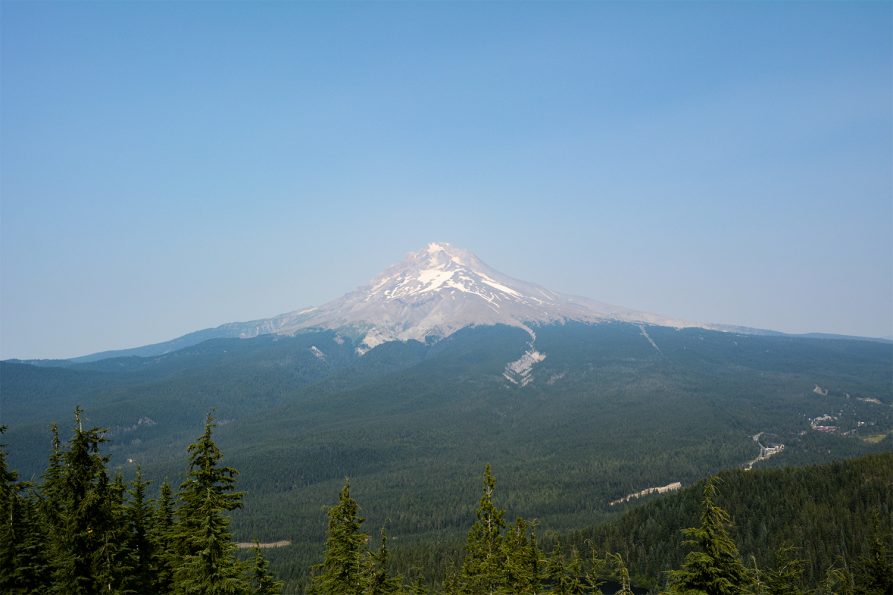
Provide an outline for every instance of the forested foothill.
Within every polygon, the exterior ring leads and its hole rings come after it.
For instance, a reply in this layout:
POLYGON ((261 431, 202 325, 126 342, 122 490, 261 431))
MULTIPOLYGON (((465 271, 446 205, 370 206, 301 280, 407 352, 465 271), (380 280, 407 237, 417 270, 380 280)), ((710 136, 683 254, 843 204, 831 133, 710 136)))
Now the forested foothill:
POLYGON ((49 424, 66 422, 76 404, 84 407, 91 424, 107 428, 109 468, 130 480, 140 465, 145 476, 177 485, 185 479, 182 455, 212 407, 219 422, 214 438, 240 473, 239 487, 249 495, 232 524, 241 541, 292 542, 287 561, 278 549, 265 550, 274 569, 295 559, 302 569, 314 561, 326 528, 319 515, 348 476, 371 524, 394 532, 393 556, 425 568, 439 567, 460 548, 480 490, 476 477, 489 462, 505 487, 506 507, 540 520, 540 531, 566 533, 610 520, 623 508, 609 503, 647 488, 679 482, 686 487, 722 470, 742 467, 757 458, 762 446, 785 448, 754 468, 813 464, 893 450, 893 379, 889 373, 893 343, 734 334, 698 329, 648 328, 649 343, 638 325, 619 323, 536 326, 536 348, 547 357, 533 367, 527 386, 514 385, 504 377, 506 367, 529 349, 530 336, 521 329, 501 326, 467 328, 437 342, 389 342, 359 356, 355 337, 329 331, 240 339, 214 339, 163 355, 104 359, 96 361, 0 362, 2 423, 8 426, 9 460, 25 480, 38 481, 50 453, 49 424))
POLYGON ((402 567, 392 559, 385 526, 373 544, 348 479, 325 514, 326 538, 312 567, 274 576, 258 542, 248 555, 238 553, 231 526, 231 515, 241 507, 246 494, 237 491, 237 469, 226 465, 212 434, 216 424, 209 413, 202 434, 187 447, 184 481, 175 489, 165 480, 156 486, 138 469, 130 481, 108 470, 105 429, 84 426, 82 410, 76 409, 71 436, 64 445, 54 425, 51 434, 52 451, 42 477, 36 482, 22 481, 8 465, 5 446, 0 452, 0 592, 7 593, 357 593, 612 593, 657 592, 675 594, 890 594, 893 585, 893 452, 808 468, 725 472, 683 491, 632 509, 613 523, 566 534, 539 535, 536 520, 509 517, 497 498, 496 480, 488 464, 485 469, 480 496, 462 549, 438 568, 402 567))

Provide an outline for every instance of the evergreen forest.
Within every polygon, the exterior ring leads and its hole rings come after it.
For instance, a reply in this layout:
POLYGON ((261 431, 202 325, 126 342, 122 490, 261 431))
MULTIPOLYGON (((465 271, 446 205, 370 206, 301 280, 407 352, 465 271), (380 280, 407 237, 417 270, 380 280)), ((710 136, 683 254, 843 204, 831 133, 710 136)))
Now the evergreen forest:
MULTIPOLYGON (((83 412, 77 408, 70 437, 64 442, 53 425, 49 460, 39 481, 22 481, 8 463, 5 445, 0 452, 0 593, 216 593, 253 594, 282 593, 543 593, 798 594, 890 594, 893 584, 893 452, 813 467, 723 472, 678 493, 649 500, 608 523, 563 533, 539 533, 536 519, 509 516, 490 465, 485 467, 473 518, 469 522, 464 542, 432 565, 431 558, 405 549, 396 557, 390 547, 401 536, 388 534, 388 527, 368 529, 349 477, 321 516, 326 536, 310 566, 279 564, 282 572, 274 573, 260 543, 239 549, 230 523, 246 500, 238 485, 238 470, 226 464, 213 434, 217 424, 209 413, 202 433, 186 448, 184 481, 175 486, 145 478, 140 469, 127 481, 120 472, 109 473, 106 428, 84 426, 83 412)), ((267 551, 287 560, 290 547, 267 551)))

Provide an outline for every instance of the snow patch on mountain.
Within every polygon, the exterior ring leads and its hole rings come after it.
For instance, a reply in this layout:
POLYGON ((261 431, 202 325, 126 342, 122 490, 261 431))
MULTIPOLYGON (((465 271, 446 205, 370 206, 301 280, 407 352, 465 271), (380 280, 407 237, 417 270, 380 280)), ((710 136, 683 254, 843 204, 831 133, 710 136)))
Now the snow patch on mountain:
POLYGON ((640 331, 643 336, 651 345, 658 353, 662 354, 661 350, 655 342, 650 336, 644 326, 645 325, 639 325, 640 331))
POLYGON ((546 359, 546 355, 535 350, 531 344, 529 349, 518 359, 506 365, 503 375, 507 380, 522 387, 526 386, 533 381, 533 369, 534 365, 546 359))
POLYGON ((361 356, 379 345, 390 341, 397 340, 396 338, 385 330, 374 328, 364 335, 362 342, 355 349, 356 353, 361 356))

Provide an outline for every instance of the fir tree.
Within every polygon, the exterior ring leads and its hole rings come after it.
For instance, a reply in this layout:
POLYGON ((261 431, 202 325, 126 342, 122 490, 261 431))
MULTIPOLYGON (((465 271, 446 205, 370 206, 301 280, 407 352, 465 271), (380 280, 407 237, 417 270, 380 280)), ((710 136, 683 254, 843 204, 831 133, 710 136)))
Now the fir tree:
POLYGON ((259 543, 255 540, 254 555, 254 566, 252 574, 251 587, 251 595, 279 595, 285 583, 275 580, 269 570, 269 563, 262 553, 259 543))
POLYGON ((357 503, 350 495, 349 478, 340 492, 338 503, 328 510, 328 525, 325 554, 322 564, 315 567, 311 587, 314 592, 325 594, 362 594, 366 586, 363 564, 368 535, 360 531, 364 519, 358 516, 359 507, 357 503))
POLYGON ((460 586, 461 566, 457 564, 457 562, 450 560, 447 565, 442 586, 442 590, 445 595, 455 595, 461 592, 460 586))
MULTIPOLYGON (((0 592, 47 592, 50 587, 48 554, 49 550, 46 524, 42 514, 42 505, 29 482, 19 482, 17 472, 7 468, 5 445, 0 444, 0 520, 0 588, 0 592)), ((5 426, 0 426, 0 435, 6 430, 5 426)), ((58 438, 54 443, 58 451, 58 438)))
POLYGON ((893 554, 889 546, 892 535, 883 536, 880 526, 879 512, 875 511, 873 517, 873 526, 869 551, 859 559, 855 565, 854 575, 855 591, 860 595, 890 595, 893 591, 893 554))
MULTIPOLYGON (((17 482, 18 477, 15 471, 8 469, 6 458, 5 444, 0 444, 0 570, 0 592, 6 593, 21 589, 21 582, 22 566, 25 562, 20 558, 20 551, 24 541, 26 527, 22 517, 22 498, 19 491, 24 487, 17 482)), ((6 431, 6 426, 0 426, 0 436, 6 431)))
POLYGON ((758 578, 762 583, 762 591, 768 595, 802 595, 804 592, 801 587, 805 566, 805 561, 794 556, 795 548, 791 546, 782 546, 775 551, 773 568, 763 573, 758 573, 758 578))
POLYGON ((558 595, 577 595, 585 592, 585 587, 582 581, 583 573, 581 559, 576 549, 572 549, 570 557, 567 561, 563 556, 560 542, 557 538, 547 564, 547 576, 553 592, 558 595))
MULTIPOLYGON (((57 504, 59 516, 53 515, 53 521, 59 523, 55 536, 55 546, 52 553, 54 591, 72 595, 114 590, 119 587, 114 581, 110 561, 114 545, 109 534, 115 530, 110 489, 106 468, 108 457, 99 454, 99 445, 105 441, 101 428, 82 429, 81 409, 76 407, 74 433, 67 451, 62 455, 61 480, 58 485, 50 485, 51 501, 47 504, 57 504)), ((49 473, 56 474, 60 469, 50 468, 49 473)))
POLYGON ((50 428, 52 436, 51 449, 48 465, 38 492, 38 506, 42 524, 48 536, 45 548, 46 555, 51 575, 59 570, 59 565, 65 556, 64 545, 62 541, 63 531, 62 511, 65 506, 65 498, 63 454, 57 425, 53 423, 50 428))
POLYGON ((143 480, 141 468, 137 467, 136 476, 128 488, 129 500, 125 508, 125 513, 128 526, 128 549, 132 556, 133 568, 129 574, 127 583, 128 587, 137 592, 142 593, 153 590, 155 586, 155 573, 153 565, 154 553, 154 546, 150 537, 153 513, 151 502, 146 497, 146 488, 150 482, 143 480))
POLYGON ((688 553, 681 570, 670 571, 670 594, 684 593, 690 595, 737 595, 746 592, 751 580, 741 560, 736 544, 727 531, 731 523, 727 513, 715 503, 716 493, 715 478, 709 478, 705 484, 702 504, 701 527, 685 529, 684 534, 691 538, 684 543, 697 549, 688 553))
POLYGON ((816 592, 819 595, 854 595, 856 592, 853 577, 846 560, 839 556, 835 563, 828 569, 822 582, 816 592))
POLYGON ((516 593, 534 593, 539 592, 541 584, 543 568, 542 553, 539 549, 534 531, 530 528, 523 518, 518 517, 513 528, 509 531, 504 540, 506 584, 508 589, 516 593))
POLYGON ((19 528, 15 539, 16 547, 13 578, 20 592, 33 593, 47 593, 50 589, 50 569, 48 561, 48 537, 40 513, 38 500, 33 493, 20 496, 13 501, 14 509, 12 513, 13 526, 19 528))
POLYGON ((495 487, 495 480, 488 464, 485 468, 483 493, 480 500, 476 515, 477 519, 469 531, 465 548, 465 555, 459 581, 461 590, 466 593, 498 593, 506 588, 505 556, 503 547, 504 511, 497 508, 493 502, 493 494, 495 487))
POLYGON ((367 566, 365 595, 386 595, 400 592, 402 587, 402 577, 391 577, 389 571, 390 557, 387 545, 387 536, 383 527, 380 531, 379 549, 374 554, 370 554, 367 558, 367 566))
POLYGON ((226 513, 240 507, 241 493, 234 492, 236 469, 219 465, 223 454, 212 440, 213 418, 210 413, 206 420, 204 432, 188 449, 190 461, 186 480, 180 485, 179 494, 180 506, 176 513, 177 521, 173 531, 179 561, 174 570, 173 588, 176 593, 228 594, 248 592, 248 582, 242 574, 242 565, 235 556, 236 548, 229 527, 230 521, 226 513))
POLYGON ((153 512, 148 535, 151 545, 152 556, 151 561, 153 582, 151 592, 166 593, 172 589, 174 561, 176 554, 173 532, 174 524, 174 504, 170 485, 166 480, 161 486, 157 505, 153 512))
MULTIPOLYGON (((611 573, 609 569, 612 567, 617 568, 619 558, 619 564, 623 564, 623 561, 618 554, 606 554, 604 558, 600 557, 595 547, 590 544, 590 548, 589 563, 586 568, 585 577, 586 585, 591 593, 601 595, 601 587, 605 582, 605 577, 611 573)), ((627 570, 624 564, 623 571, 627 570)))
POLYGON ((101 549, 98 553, 99 561, 99 575, 101 582, 109 591, 114 590, 124 593, 138 593, 146 588, 133 582, 137 555, 132 548, 130 529, 125 502, 125 497, 127 490, 122 474, 118 470, 112 483, 103 482, 102 490, 106 495, 106 508, 109 520, 107 530, 103 533, 101 549))
MULTIPOLYGON (((614 566, 615 575, 619 583, 620 587, 615 593, 615 595, 633 595, 628 568, 620 553, 608 554, 614 566)), ((598 589, 596 592, 601 593, 598 589)))

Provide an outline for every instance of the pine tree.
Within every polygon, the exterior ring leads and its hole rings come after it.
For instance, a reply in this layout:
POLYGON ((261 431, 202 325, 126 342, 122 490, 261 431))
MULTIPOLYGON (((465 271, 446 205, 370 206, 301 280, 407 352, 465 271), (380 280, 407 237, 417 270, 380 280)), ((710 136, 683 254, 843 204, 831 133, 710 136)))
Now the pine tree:
POLYGON ((759 574, 763 584, 762 591, 768 595, 802 595, 804 592, 801 586, 806 563, 805 561, 794 556, 795 548, 791 546, 781 546, 774 553, 774 565, 772 569, 759 574))
POLYGON ((613 554, 607 553, 604 558, 600 557, 595 547, 590 544, 590 549, 589 562, 586 569, 585 576, 586 585, 591 593, 600 595, 602 594, 601 587, 605 582, 605 577, 611 574, 610 568, 615 568, 617 575, 622 576, 618 563, 623 566, 622 571, 627 571, 619 554, 613 554))
POLYGON ((338 503, 329 509, 326 547, 323 562, 315 567, 311 587, 314 592, 325 594, 362 594, 366 586, 363 570, 363 564, 368 535, 360 530, 365 519, 358 516, 359 507, 356 501, 350 497, 350 484, 348 478, 340 493, 338 503))
POLYGON ((462 592, 460 587, 461 567, 455 561, 450 560, 446 569, 443 583, 441 587, 444 595, 455 595, 462 592))
POLYGON ((497 508, 493 503, 493 494, 495 487, 495 480, 488 464, 485 468, 483 493, 476 513, 477 519, 469 531, 465 548, 465 555, 459 580, 460 589, 466 593, 498 593, 506 588, 505 555, 503 545, 504 511, 497 508))
MULTIPOLYGON (((19 579, 23 562, 18 555, 24 540, 24 526, 21 512, 22 498, 19 493, 22 487, 17 481, 18 476, 15 471, 8 469, 6 458, 5 444, 0 444, 0 570, 0 592, 13 592, 21 587, 19 579)), ((7 426, 0 426, 0 436, 5 432, 7 426)))
POLYGON ((199 593, 211 595, 247 592, 249 588, 246 578, 242 574, 242 565, 236 557, 236 547, 229 528, 230 520, 225 513, 239 508, 242 494, 233 490, 237 471, 233 468, 220 465, 222 454, 212 439, 212 431, 215 426, 212 415, 208 414, 204 432, 188 449, 190 461, 186 480, 181 484, 178 495, 180 504, 176 514, 177 520, 173 533, 179 559, 174 571, 173 589, 177 593, 199 593))
POLYGON ((269 563, 263 555, 259 543, 255 540, 254 555, 254 565, 251 584, 251 595, 279 595, 285 583, 275 580, 269 570, 269 563))
POLYGON ((151 501, 147 500, 145 493, 150 482, 143 480, 141 468, 137 467, 136 476, 129 486, 129 500, 125 508, 125 514, 128 527, 128 541, 127 548, 132 556, 133 567, 127 578, 127 587, 139 593, 143 593, 153 590, 155 583, 155 574, 152 561, 155 557, 154 548, 150 535, 153 512, 151 501))
POLYGON ((852 574, 845 559, 839 556, 834 565, 827 569, 825 577, 816 592, 818 595, 853 595, 856 593, 852 574))
POLYGON ((889 534, 883 535, 880 526, 880 519, 879 512, 875 509, 873 517, 873 527, 871 537, 871 544, 868 553, 860 557, 855 566, 854 577, 856 594, 864 595, 888 595, 893 593, 893 554, 889 546, 893 536, 889 534))
POLYGON ((98 573, 101 584, 105 585, 108 591, 114 590, 126 594, 140 592, 139 585, 134 584, 133 580, 137 559, 136 553, 132 548, 130 529, 125 500, 127 489, 122 475, 119 470, 111 483, 104 486, 104 490, 109 521, 108 526, 102 537, 102 545, 99 553, 99 568, 98 573))
MULTIPOLYGON (((30 483, 17 481, 17 472, 7 469, 5 445, 0 445, 0 493, 0 518, 4 519, 0 527, 0 570, 0 592, 46 592, 50 590, 49 543, 46 524, 42 514, 43 505, 30 483)), ((53 445, 59 451, 58 436, 53 445)), ((1 435, 6 427, 0 427, 1 435)))
POLYGON ((740 557, 736 544, 729 534, 727 529, 731 524, 728 514, 715 503, 716 493, 715 478, 710 478, 705 483, 700 527, 685 529, 683 533, 689 537, 685 544, 698 549, 687 553, 682 569, 670 572, 670 593, 675 593, 714 595, 734 595, 745 593, 750 584, 750 579, 740 557))
POLYGON ((542 553, 539 549, 534 531, 530 528, 523 518, 518 517, 513 528, 509 531, 504 540, 506 584, 507 588, 515 593, 534 593, 539 592, 541 586, 542 572, 542 553))
POLYGON ((15 569, 13 577, 20 592, 33 593, 47 593, 50 589, 50 567, 48 561, 48 537, 40 513, 38 500, 32 492, 18 498, 14 502, 15 507, 12 514, 14 528, 19 526, 19 531, 16 536, 15 569))
POLYGON ((609 555, 613 564, 616 575, 620 585, 620 589, 615 592, 615 595, 633 595, 628 568, 620 553, 609 554, 609 555))
POLYGON ((572 549, 570 558, 566 560, 562 553, 560 541, 556 538, 555 544, 547 564, 547 576, 553 592, 558 595, 577 595, 585 592, 585 587, 582 581, 583 573, 582 562, 576 549, 572 549))
POLYGON ((174 524, 174 504, 170 485, 166 480, 161 486, 157 505, 153 512, 148 534, 151 543, 152 555, 151 561, 153 581, 151 592, 160 593, 167 593, 172 589, 174 561, 176 554, 173 532, 174 524))
POLYGON ((48 473, 53 475, 61 471, 61 478, 50 477, 51 504, 58 505, 58 515, 53 514, 51 522, 60 523, 55 533, 51 532, 55 542, 52 553, 54 591, 73 595, 115 590, 120 586, 115 584, 110 561, 115 546, 109 534, 115 531, 111 492, 106 470, 107 456, 99 455, 99 445, 105 441, 101 428, 82 429, 81 409, 76 407, 74 433, 67 452, 55 450, 50 459, 61 456, 63 466, 54 468, 59 460, 51 460, 51 468, 48 473))
POLYGON ((62 511, 65 505, 64 471, 63 460, 64 456, 59 435, 58 426, 54 423, 50 427, 52 436, 51 449, 47 468, 38 491, 38 507, 42 521, 41 525, 45 530, 48 537, 45 549, 50 574, 58 573, 61 562, 65 558, 64 547, 62 540, 63 530, 62 511))
POLYGON ((380 531, 379 549, 375 553, 367 556, 366 586, 364 591, 366 595, 386 595, 400 592, 402 588, 402 577, 391 577, 389 571, 390 557, 387 545, 387 536, 383 527, 380 531))

